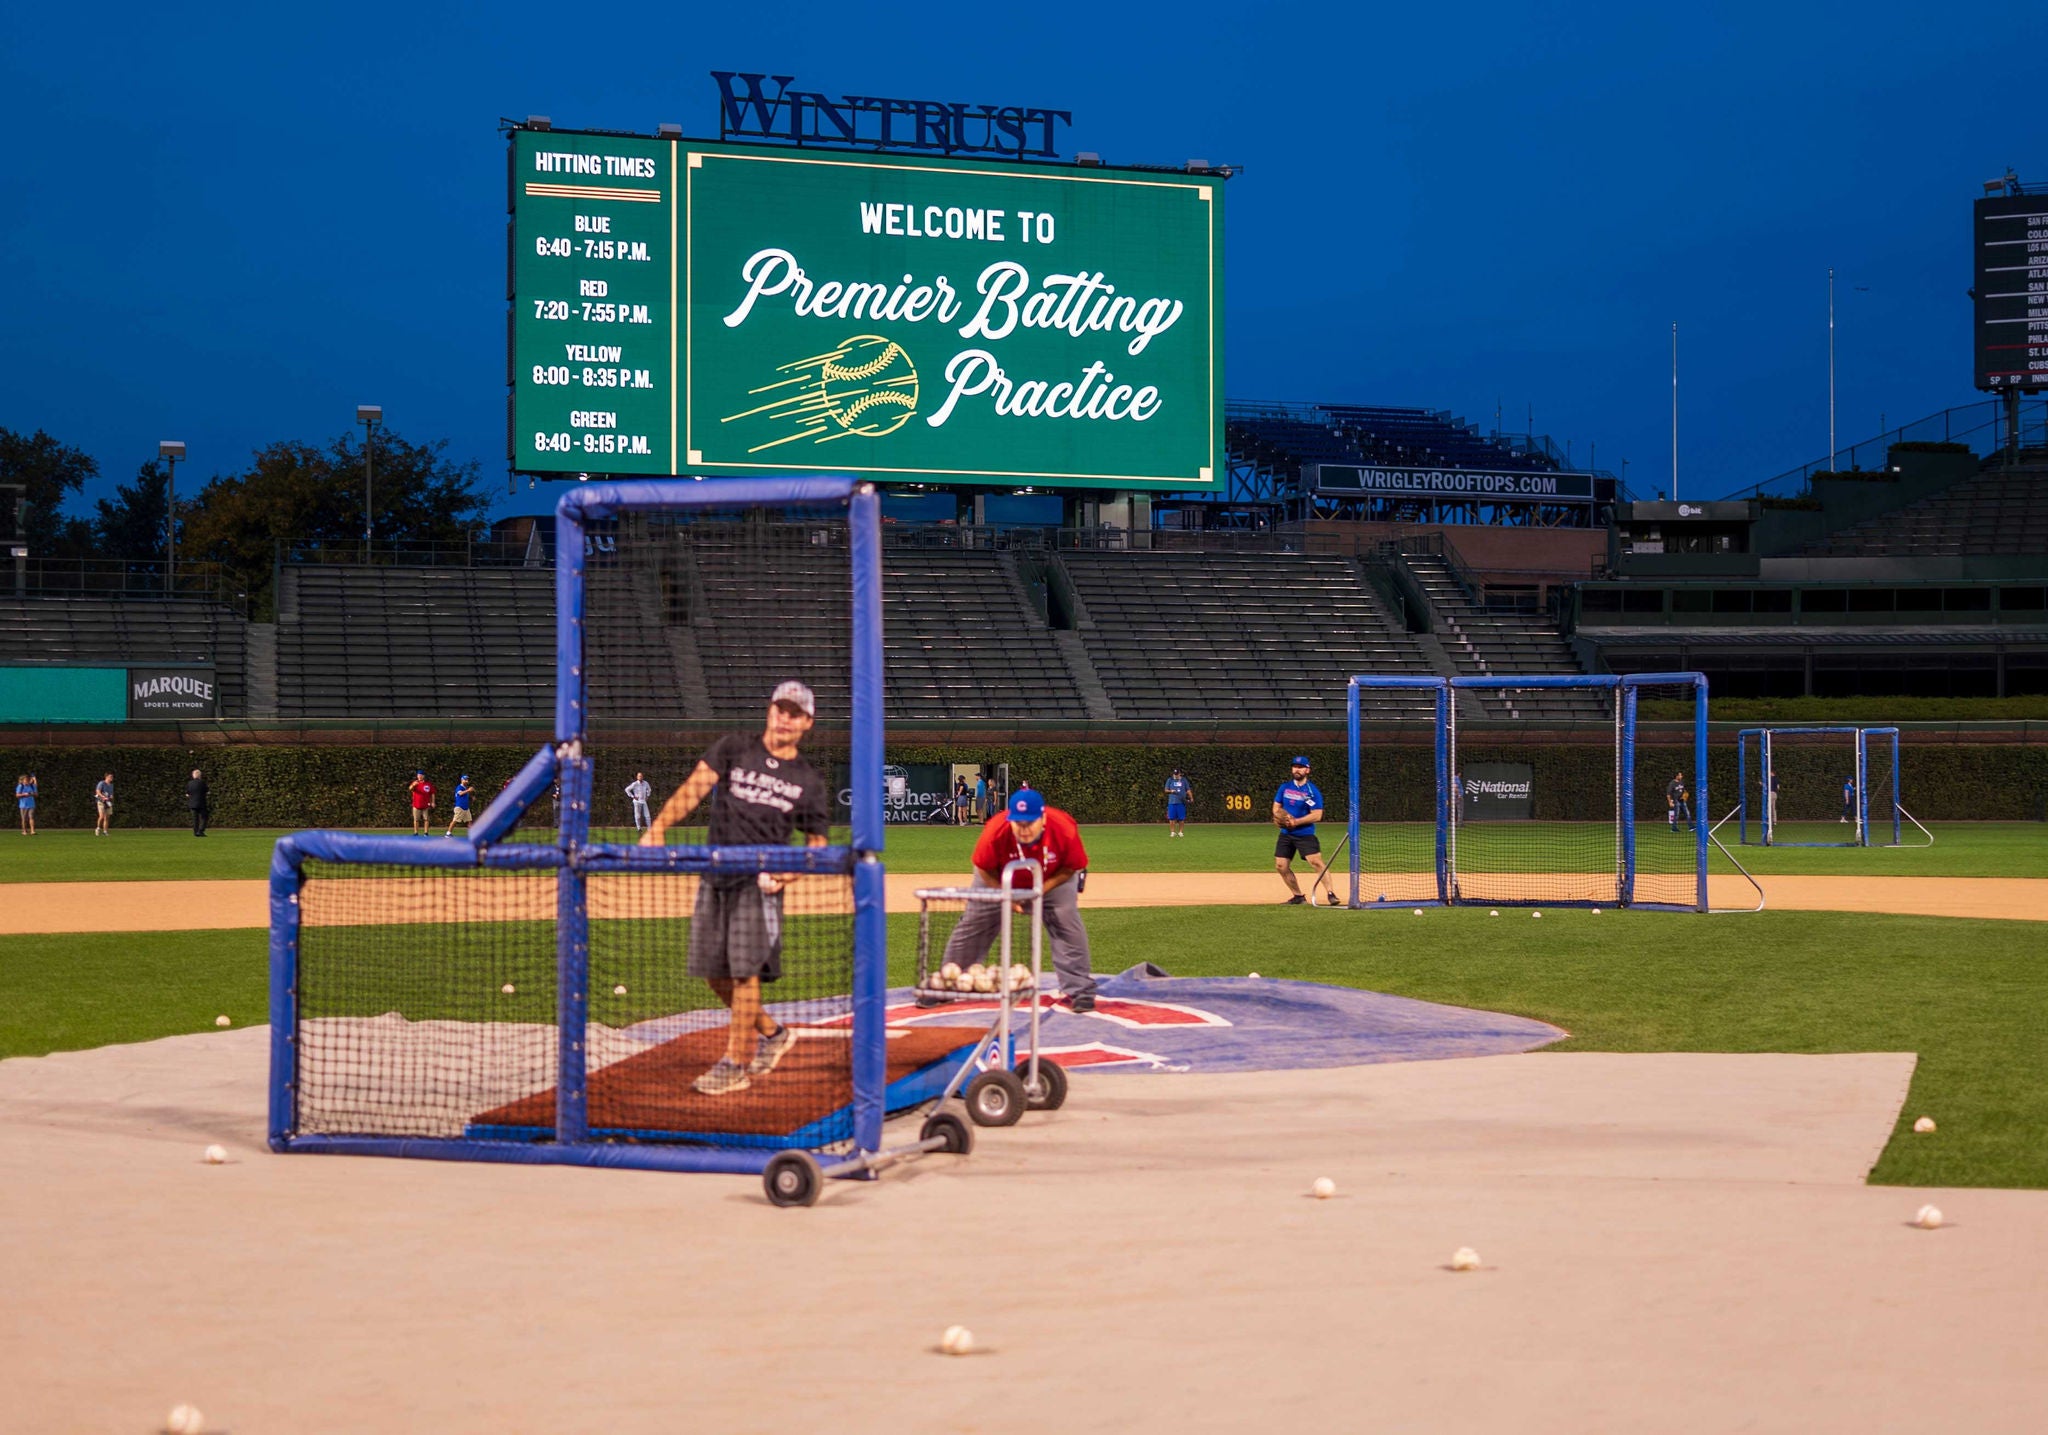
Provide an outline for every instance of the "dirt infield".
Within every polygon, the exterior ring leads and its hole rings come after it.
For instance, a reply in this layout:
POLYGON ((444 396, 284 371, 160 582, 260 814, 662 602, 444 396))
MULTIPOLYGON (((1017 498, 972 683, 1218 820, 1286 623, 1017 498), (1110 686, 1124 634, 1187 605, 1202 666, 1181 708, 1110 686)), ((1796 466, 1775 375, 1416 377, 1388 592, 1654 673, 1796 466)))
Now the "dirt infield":
POLYGON ((829 1427, 849 1431, 1462 1430, 2038 1431, 2047 1407, 2047 1192, 1870 1189, 1861 1179, 1889 1134, 1914 1063, 1908 1055, 1769 1056, 1553 1054, 1231 1076, 1081 1077, 1065 1110, 983 1136, 972 1158, 935 1158, 868 1184, 837 1183, 814 1211, 772 1210, 753 1179, 267 1154, 261 1140, 267 1032, 261 1028, 0 1063, 0 1223, 13 1253, 0 1329, 9 1429, 149 1431, 181 1400, 238 1435, 337 1430, 636 1432, 829 1427), (943 1327, 969 1325, 988 1354, 954 1361, 931 1352, 943 1327), (1955 1224, 1930 1233, 1905 1224, 1923 1200, 1941 1204, 1955 1224), (1484 1268, 1462 1276, 1444 1268, 1456 1246, 1476 1247, 1484 1268), (1337 1180, 1336 1200, 1306 1198, 1316 1175, 1337 1180), (198 1161, 213 1140, 231 1151, 223 1167, 198 1161))
MULTIPOLYGON (((10 884, 0 908, 0 934, 218 929, 268 926, 268 885, 260 881, 190 881, 10 884)), ((1817 876, 1761 877, 1770 908, 2048 921, 2048 878, 1900 878, 1817 876)), ((1272 873, 1091 873, 1083 905, 1101 907, 1268 904, 1280 902, 1286 893, 1272 873)), ((638 916, 686 915, 694 899, 695 879, 663 876, 643 880, 658 885, 663 900, 650 906, 643 891, 617 911, 638 916)), ((959 874, 889 874, 888 899, 892 911, 915 911, 915 888, 958 884, 959 874)), ((1754 903, 1754 891, 1739 877, 1711 877, 1709 898, 1717 906, 1746 907, 1754 903)), ((398 896, 410 879, 388 879, 395 896, 385 920, 438 920, 398 896)), ((615 877, 595 880, 592 898, 596 915, 604 915, 612 885, 641 880, 615 877)), ((533 919, 552 917, 552 898, 534 904, 533 919)))

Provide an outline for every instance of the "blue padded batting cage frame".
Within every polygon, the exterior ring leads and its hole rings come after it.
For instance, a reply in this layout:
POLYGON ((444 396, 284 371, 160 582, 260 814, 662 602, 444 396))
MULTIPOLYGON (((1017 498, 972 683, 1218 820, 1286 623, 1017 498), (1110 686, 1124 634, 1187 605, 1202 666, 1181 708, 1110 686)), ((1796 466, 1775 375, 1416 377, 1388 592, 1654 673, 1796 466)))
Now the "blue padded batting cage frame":
POLYGON ((1744 728, 1737 733, 1738 783, 1738 839, 1740 844, 1786 847, 1829 848, 1903 845, 1900 775, 1900 731, 1895 727, 1791 726, 1744 728), (1775 834, 1778 821, 1770 812, 1769 796, 1776 771, 1773 746, 1776 738, 1842 736, 1852 740, 1855 790, 1855 819, 1851 836, 1843 841, 1783 841, 1775 834), (1874 843, 1870 818, 1870 740, 1888 743, 1890 841, 1874 843), (1757 755, 1759 791, 1763 794, 1764 812, 1751 813, 1749 778, 1752 743, 1757 755))
POLYGON ((477 819, 467 837, 429 841, 331 831, 295 832, 276 843, 271 869, 269 1140, 273 1150, 758 1174, 785 1148, 802 1146, 802 1134, 781 1142, 669 1144, 594 1136, 588 1118, 586 1024, 589 1008, 591 918, 587 880, 592 874, 631 872, 704 875, 773 871, 850 874, 852 895, 851 1150, 834 1159, 825 1175, 863 1175, 882 1150, 887 1070, 885 1061, 886 937, 883 802, 884 725, 879 493, 850 477, 587 483, 573 488, 557 503, 556 588, 557 683, 554 736, 477 819), (590 841, 592 762, 587 754, 588 683, 584 665, 585 525, 629 514, 794 506, 839 507, 845 512, 851 573, 850 842, 845 847, 629 847, 590 841), (556 1057, 553 1124, 542 1139, 311 1134, 297 1130, 301 866, 310 859, 403 868, 543 869, 556 875, 554 940, 556 1057), (560 781, 560 821, 553 843, 506 842, 521 814, 560 781))
POLYGON ((1709 911, 1707 870, 1710 833, 1705 820, 1692 821, 1693 900, 1688 903, 1637 900, 1637 836, 1635 780, 1638 694, 1645 688, 1685 688, 1692 692, 1692 770, 1695 776, 1694 813, 1703 817, 1706 810, 1708 683, 1701 672, 1620 675, 1574 675, 1439 677, 1364 674, 1351 677, 1347 686, 1349 907, 1356 909, 1468 905, 1594 906, 1610 904, 1642 910, 1709 911), (1615 843, 1615 897, 1604 901, 1552 896, 1526 899, 1468 896, 1460 891, 1457 840, 1457 723, 1455 699, 1459 690, 1499 693, 1509 691, 1592 691, 1611 695, 1616 744, 1615 843), (1374 690, 1430 694, 1434 705, 1435 865, 1433 894, 1371 900, 1363 898, 1361 856, 1363 694, 1374 690))

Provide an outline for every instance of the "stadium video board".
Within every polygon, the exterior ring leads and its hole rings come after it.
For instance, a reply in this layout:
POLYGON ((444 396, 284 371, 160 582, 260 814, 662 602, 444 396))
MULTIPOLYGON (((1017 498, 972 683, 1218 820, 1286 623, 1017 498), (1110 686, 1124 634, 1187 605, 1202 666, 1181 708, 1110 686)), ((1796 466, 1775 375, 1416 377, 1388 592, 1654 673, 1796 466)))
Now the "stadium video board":
POLYGON ((2032 391, 2048 388, 2048 193, 1981 198, 1975 202, 1974 346, 1976 387, 1980 389, 2032 391))
POLYGON ((857 473, 896 483, 1198 490, 1223 487, 1222 176, 771 147, 518 128, 511 133, 511 460, 519 473, 730 476, 812 472, 857 473))

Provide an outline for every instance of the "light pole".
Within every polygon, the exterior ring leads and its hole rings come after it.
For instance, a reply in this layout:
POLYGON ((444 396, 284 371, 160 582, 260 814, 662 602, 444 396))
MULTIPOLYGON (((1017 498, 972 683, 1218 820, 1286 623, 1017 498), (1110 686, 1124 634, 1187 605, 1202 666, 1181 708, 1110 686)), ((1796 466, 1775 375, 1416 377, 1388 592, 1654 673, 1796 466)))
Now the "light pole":
POLYGON ((1672 433, 1671 488, 1670 496, 1673 501, 1678 500, 1678 419, 1679 415, 1678 400, 1679 373, 1678 366, 1678 324, 1674 321, 1671 332, 1672 384, 1672 410, 1671 429, 1672 433))
POLYGON ((175 552, 175 466, 186 457, 186 444, 182 441, 163 440, 159 444, 159 458, 167 462, 166 515, 166 566, 165 597, 172 597, 174 590, 175 552))
POLYGON ((364 531, 366 562, 373 539, 372 500, 374 473, 374 434, 383 417, 383 409, 377 405, 358 405, 356 412, 357 422, 362 424, 366 431, 365 461, 366 465, 364 531))
POLYGON ((1836 368, 1835 345, 1835 269, 1831 266, 1828 270, 1828 385, 1829 471, 1835 470, 1837 437, 1836 426, 1836 368))

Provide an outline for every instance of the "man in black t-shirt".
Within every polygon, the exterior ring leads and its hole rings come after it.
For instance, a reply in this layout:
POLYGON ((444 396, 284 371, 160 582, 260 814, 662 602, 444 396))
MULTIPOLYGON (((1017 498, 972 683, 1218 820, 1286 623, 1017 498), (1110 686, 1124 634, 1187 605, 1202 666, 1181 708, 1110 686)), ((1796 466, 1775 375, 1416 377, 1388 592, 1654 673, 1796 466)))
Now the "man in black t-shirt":
MULTIPOLYGON (((798 744, 812 727, 816 707, 811 690, 791 680, 774 689, 761 737, 734 735, 716 741, 642 834, 640 845, 663 846, 665 832, 715 792, 707 841, 714 847, 788 844, 794 830, 804 832, 807 846, 824 847, 829 837, 830 806, 825 779, 798 754, 798 744)), ((760 983, 780 978, 782 892, 797 874, 765 873, 701 877, 688 940, 688 973, 706 980, 731 1013, 726 1054, 692 1084, 700 1094, 720 1095, 745 1089, 754 1077, 766 1075, 795 1044, 795 1033, 763 1011, 760 983)))

